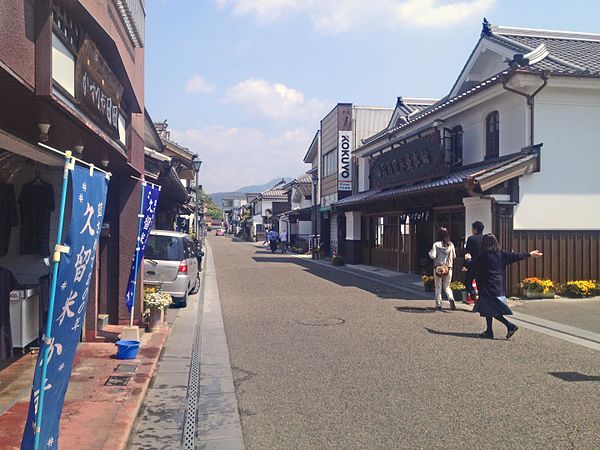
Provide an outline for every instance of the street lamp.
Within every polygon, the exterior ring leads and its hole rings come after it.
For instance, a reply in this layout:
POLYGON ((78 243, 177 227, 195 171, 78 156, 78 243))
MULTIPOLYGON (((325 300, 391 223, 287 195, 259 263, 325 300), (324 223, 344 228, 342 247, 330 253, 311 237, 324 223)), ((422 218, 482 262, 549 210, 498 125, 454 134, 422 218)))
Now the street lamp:
POLYGON ((199 182, 199 171, 203 162, 197 156, 193 156, 192 163, 196 174, 195 177, 195 228, 196 238, 199 239, 199 233, 198 214, 199 182))

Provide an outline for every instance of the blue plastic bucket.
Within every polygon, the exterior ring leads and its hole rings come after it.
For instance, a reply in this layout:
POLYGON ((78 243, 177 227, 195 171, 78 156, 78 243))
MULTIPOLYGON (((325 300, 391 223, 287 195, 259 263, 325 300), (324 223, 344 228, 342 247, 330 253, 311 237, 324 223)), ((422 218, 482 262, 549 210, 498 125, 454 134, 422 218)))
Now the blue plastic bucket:
POLYGON ((119 359, 135 359, 139 350, 140 342, 136 340, 122 340, 116 342, 117 349, 117 353, 116 358, 119 359))

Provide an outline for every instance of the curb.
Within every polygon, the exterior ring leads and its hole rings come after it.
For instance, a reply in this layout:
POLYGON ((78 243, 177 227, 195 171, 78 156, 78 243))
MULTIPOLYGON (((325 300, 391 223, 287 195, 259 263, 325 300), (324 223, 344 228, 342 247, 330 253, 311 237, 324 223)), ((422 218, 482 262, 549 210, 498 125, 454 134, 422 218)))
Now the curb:
POLYGON ((153 347, 158 349, 158 352, 152 363, 148 369, 148 377, 146 378, 141 391, 136 400, 135 405, 131 410, 132 412, 132 417, 123 428, 124 428, 123 433, 115 432, 118 427, 112 428, 109 435, 114 436, 115 442, 110 442, 108 446, 102 446, 108 450, 114 450, 112 449, 124 450, 128 448, 137 420, 139 413, 141 409, 150 385, 156 371, 162 350, 170 333, 170 329, 167 326, 159 331, 156 335, 161 337, 157 346, 153 347))

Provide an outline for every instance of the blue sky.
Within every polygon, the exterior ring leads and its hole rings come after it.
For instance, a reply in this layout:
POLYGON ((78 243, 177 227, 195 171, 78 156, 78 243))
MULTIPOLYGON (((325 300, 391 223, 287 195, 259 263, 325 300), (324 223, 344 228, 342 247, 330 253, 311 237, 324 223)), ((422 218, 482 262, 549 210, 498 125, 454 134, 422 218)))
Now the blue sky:
POLYGON ((168 119, 173 138, 200 155, 205 162, 201 171, 202 182, 208 192, 234 190, 243 185, 261 183, 280 176, 296 176, 308 169, 301 161, 322 118, 337 102, 393 107, 397 96, 439 98, 447 93, 478 39, 484 14, 492 24, 600 33, 600 3, 596 0, 548 1, 534 0, 164 0, 146 1, 146 107, 155 121, 168 119))

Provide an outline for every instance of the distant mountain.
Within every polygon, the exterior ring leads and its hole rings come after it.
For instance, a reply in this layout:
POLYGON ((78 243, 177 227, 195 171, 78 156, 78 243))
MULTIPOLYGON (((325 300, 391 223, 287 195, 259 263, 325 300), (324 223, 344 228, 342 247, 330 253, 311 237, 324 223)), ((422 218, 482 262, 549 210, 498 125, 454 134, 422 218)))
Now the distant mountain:
POLYGON ((252 185, 239 188, 236 192, 251 193, 259 193, 273 187, 279 183, 282 179, 287 183, 293 180, 293 178, 287 177, 282 178, 276 178, 268 182, 261 185, 252 185))
MULTIPOLYGON (((245 186, 240 188, 235 191, 225 192, 220 192, 209 194, 209 195, 217 206, 221 207, 223 197, 230 194, 238 193, 259 193, 266 190, 271 188, 281 182, 282 178, 276 178, 266 183, 259 185, 253 185, 245 186)), ((293 178, 287 177, 282 177, 286 184, 294 179, 293 178)))

